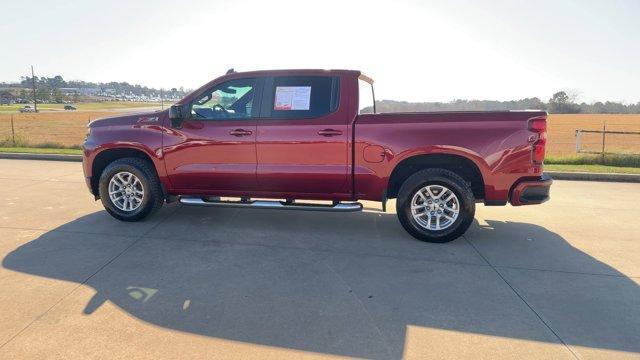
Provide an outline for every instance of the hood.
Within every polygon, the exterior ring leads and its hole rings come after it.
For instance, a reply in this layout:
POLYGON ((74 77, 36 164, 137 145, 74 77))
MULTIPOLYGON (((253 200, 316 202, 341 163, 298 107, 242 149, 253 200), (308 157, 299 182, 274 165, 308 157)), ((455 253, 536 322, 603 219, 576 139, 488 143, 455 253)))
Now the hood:
POLYGON ((138 123, 159 123, 164 115, 168 113, 168 109, 166 110, 159 110, 146 112, 134 113, 125 114, 111 117, 107 117, 94 120, 91 121, 88 126, 92 128, 99 127, 109 126, 126 125, 132 125, 138 123))

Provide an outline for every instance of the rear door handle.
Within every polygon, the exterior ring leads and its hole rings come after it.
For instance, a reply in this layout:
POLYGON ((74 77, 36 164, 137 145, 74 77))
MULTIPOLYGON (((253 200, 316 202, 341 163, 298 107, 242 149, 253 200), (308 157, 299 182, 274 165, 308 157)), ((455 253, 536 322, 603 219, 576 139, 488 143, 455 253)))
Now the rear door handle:
POLYGON ((318 131, 318 135, 324 136, 327 137, 342 135, 342 131, 333 129, 325 129, 318 131))
POLYGON ((252 131, 247 130, 243 129, 236 129, 231 131, 230 130, 229 134, 235 136, 239 137, 242 136, 247 136, 252 134, 252 131))

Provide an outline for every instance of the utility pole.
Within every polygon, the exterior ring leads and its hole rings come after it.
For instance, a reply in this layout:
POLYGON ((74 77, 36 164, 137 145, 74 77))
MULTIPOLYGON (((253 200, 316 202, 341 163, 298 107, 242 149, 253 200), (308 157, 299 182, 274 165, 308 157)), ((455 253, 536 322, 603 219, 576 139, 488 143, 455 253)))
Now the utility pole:
POLYGON ((165 109, 164 108, 163 103, 163 88, 160 89, 161 105, 161 110, 165 109))
POLYGON ((37 114, 38 110, 37 107, 36 90, 35 79, 33 65, 31 65, 32 79, 33 96, 34 104, 34 110, 37 114))

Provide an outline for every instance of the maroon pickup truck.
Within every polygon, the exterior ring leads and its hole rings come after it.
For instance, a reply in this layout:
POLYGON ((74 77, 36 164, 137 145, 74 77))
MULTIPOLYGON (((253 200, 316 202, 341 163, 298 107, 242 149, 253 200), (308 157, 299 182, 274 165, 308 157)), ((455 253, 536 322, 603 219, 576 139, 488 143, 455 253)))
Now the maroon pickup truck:
POLYGON ((546 139, 546 113, 542 111, 401 113, 376 114, 372 80, 358 71, 338 70, 292 70, 231 72, 199 88, 165 111, 100 119, 91 122, 85 143, 83 167, 89 189, 113 217, 125 221, 139 221, 157 210, 166 202, 179 201, 185 205, 333 211, 357 211, 363 209, 358 200, 380 201, 385 212, 387 200, 395 198, 397 214, 402 225, 413 237, 430 242, 447 242, 465 233, 473 220, 476 202, 492 205, 521 205, 538 204, 548 200, 552 180, 543 174, 546 139))

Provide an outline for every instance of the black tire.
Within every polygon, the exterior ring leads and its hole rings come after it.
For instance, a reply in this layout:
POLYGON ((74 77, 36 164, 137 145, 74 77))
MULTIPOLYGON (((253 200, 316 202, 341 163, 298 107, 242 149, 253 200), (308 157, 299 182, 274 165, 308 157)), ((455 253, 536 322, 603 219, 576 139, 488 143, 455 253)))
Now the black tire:
POLYGON ((99 192, 102 203, 107 212, 116 219, 123 221, 131 222, 140 220, 152 214, 161 208, 164 202, 164 196, 160 182, 156 172, 154 166, 147 161, 139 158, 123 158, 114 161, 105 167, 101 175, 99 181, 99 192), (142 184, 144 191, 142 202, 136 209, 129 211, 121 210, 114 204, 109 195, 109 183, 112 177, 121 172, 128 172, 136 176, 142 184))
POLYGON ((399 191, 396 203, 397 214, 400 222, 407 232, 414 237, 425 242, 442 243, 451 241, 462 235, 469 227, 474 219, 475 211, 475 199, 471 188, 460 176, 453 172, 448 170, 437 168, 420 170, 408 178, 402 185, 399 191), (418 191, 428 185, 439 185, 444 186, 451 190, 456 196, 459 202, 459 211, 458 216, 450 226, 442 230, 431 230, 419 224, 413 217, 411 211, 411 202, 413 197, 418 191))

